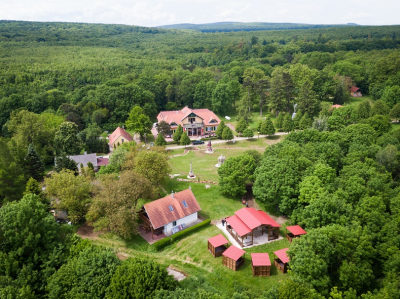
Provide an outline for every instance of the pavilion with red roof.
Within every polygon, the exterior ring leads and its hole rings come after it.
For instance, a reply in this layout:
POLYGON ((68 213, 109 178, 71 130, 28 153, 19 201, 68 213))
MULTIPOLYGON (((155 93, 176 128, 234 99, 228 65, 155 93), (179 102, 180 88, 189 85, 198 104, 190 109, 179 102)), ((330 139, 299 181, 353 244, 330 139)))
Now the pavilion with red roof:
POLYGON ((251 207, 252 208, 243 208, 235 212, 233 216, 226 218, 227 226, 226 225, 227 230, 238 243, 241 247, 250 246, 254 244, 254 238, 255 234, 259 233, 260 235, 264 235, 264 228, 268 237, 268 241, 273 240, 279 238, 279 231, 280 225, 273 220, 270 216, 263 211, 255 209, 251 207))
POLYGON ((287 271, 289 259, 287 252, 288 248, 285 248, 274 252, 277 258, 274 261, 275 266, 283 273, 286 273, 287 271))
POLYGON ((251 253, 252 263, 252 268, 253 276, 270 276, 270 272, 271 264, 268 253, 251 253))
POLYGON ((231 269, 235 271, 244 263, 244 259, 245 251, 236 247, 236 246, 231 245, 227 250, 223 252, 223 265, 224 265, 231 269))
POLYGON ((227 239, 221 234, 208 239, 208 249, 213 256, 216 257, 222 256, 223 252, 227 250, 227 249, 226 245, 229 243, 227 239))
POLYGON ((286 227, 286 231, 290 231, 288 232, 286 232, 286 239, 290 242, 292 242, 293 238, 295 238, 302 235, 306 234, 307 232, 302 228, 298 225, 293 225, 295 226, 290 226, 286 227))

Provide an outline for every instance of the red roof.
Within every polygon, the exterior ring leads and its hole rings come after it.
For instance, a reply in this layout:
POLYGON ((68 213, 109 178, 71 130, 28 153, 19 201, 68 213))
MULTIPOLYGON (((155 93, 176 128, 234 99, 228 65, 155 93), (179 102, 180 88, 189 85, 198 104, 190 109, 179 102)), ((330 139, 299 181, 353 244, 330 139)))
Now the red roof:
POLYGON ((235 215, 232 216, 227 218, 226 220, 229 225, 233 228, 238 235, 242 237, 243 236, 249 233, 251 233, 252 230, 237 216, 235 215))
POLYGON ((122 128, 120 127, 118 127, 113 133, 109 135, 109 144, 112 145, 116 141, 118 137, 122 136, 128 141, 126 142, 133 141, 133 140, 132 136, 122 128))
POLYGON ((350 89, 351 92, 355 92, 359 90, 359 88, 355 86, 352 86, 350 89))
POLYGON ((257 210, 259 216, 263 225, 269 225, 273 227, 281 227, 278 223, 273 220, 271 216, 268 215, 268 214, 261 210, 257 210))
POLYGON ((239 217, 242 222, 251 230, 258 227, 262 225, 262 223, 258 218, 259 214, 258 216, 257 210, 253 208, 247 208, 245 207, 235 212, 235 215, 239 217))
POLYGON ((232 245, 228 249, 223 252, 223 255, 231 259, 237 261, 244 253, 245 255, 245 251, 236 247, 232 245))
POLYGON ((285 248, 274 252, 275 255, 284 263, 288 263, 289 261, 289 256, 288 258, 286 251, 287 253, 288 248, 285 248))
POLYGON ((157 115, 158 122, 164 121, 171 125, 171 123, 176 123, 177 127, 180 123, 182 126, 182 120, 192 113, 193 113, 203 119, 204 125, 211 125, 211 124, 216 126, 220 124, 220 120, 213 112, 208 109, 191 109, 186 106, 182 110, 170 111, 162 111, 157 115), (213 119, 217 122, 210 123, 213 119))
POLYGON ((165 197, 143 205, 152 224, 154 229, 156 229, 172 222, 190 215, 195 213, 201 210, 201 209, 191 189, 187 189, 180 192, 175 193, 173 198, 171 194, 165 197), (182 202, 185 201, 187 207, 184 206, 186 205, 182 202))
POLYGON ((331 108, 339 108, 344 106, 337 104, 336 104, 334 105, 332 105, 331 108))
POLYGON ((109 159, 107 158, 97 158, 97 166, 101 166, 108 165, 109 163, 109 159))
POLYGON ((211 243, 213 247, 218 247, 222 245, 230 243, 226 239, 221 233, 220 235, 218 235, 208 239, 208 243, 209 242, 211 243))
POLYGON ((306 234, 306 231, 303 229, 298 225, 293 225, 295 226, 289 226, 285 228, 288 230, 295 236, 306 234))
POLYGON ((270 258, 269 257, 268 253, 251 253, 252 262, 253 266, 271 266, 270 258))

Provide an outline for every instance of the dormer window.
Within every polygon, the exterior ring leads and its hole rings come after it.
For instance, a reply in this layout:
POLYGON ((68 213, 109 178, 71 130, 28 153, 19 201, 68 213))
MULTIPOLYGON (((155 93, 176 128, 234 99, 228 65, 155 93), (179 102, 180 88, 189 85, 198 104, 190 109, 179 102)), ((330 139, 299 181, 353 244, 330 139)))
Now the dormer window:
POLYGON ((176 126, 178 125, 174 122, 173 122, 169 125, 172 126, 176 126))
POLYGON ((170 205, 169 204, 169 209, 172 213, 174 211, 172 206, 170 205))
POLYGON ((211 119, 209 123, 216 123, 218 122, 214 119, 211 119))
POLYGON ((188 206, 186 202, 187 201, 184 201, 182 202, 185 208, 189 207, 188 206))

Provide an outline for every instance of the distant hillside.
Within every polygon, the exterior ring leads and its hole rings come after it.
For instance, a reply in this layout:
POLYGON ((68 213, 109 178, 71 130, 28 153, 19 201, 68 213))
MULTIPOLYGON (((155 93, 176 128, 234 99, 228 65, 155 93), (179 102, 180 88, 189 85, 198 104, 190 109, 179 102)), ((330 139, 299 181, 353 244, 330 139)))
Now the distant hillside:
POLYGON ((168 25, 159 26, 157 27, 168 29, 186 29, 197 30, 203 32, 220 32, 243 31, 249 31, 272 30, 300 29, 321 28, 334 27, 353 26, 357 26, 357 24, 334 24, 330 25, 316 24, 287 23, 271 23, 253 22, 249 23, 233 22, 215 22, 217 23, 199 24, 192 24, 188 23, 168 25))

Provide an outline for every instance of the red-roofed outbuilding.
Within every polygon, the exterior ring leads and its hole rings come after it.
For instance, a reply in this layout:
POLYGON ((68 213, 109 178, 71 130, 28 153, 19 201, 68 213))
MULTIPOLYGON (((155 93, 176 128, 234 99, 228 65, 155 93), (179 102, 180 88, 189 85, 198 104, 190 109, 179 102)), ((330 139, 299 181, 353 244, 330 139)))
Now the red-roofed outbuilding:
POLYGON ((279 229, 280 225, 273 220, 270 216, 263 211, 255 209, 251 207, 252 208, 243 208, 235 212, 235 215, 231 216, 226 219, 227 225, 227 230, 242 247, 250 245, 253 245, 254 239, 254 232, 259 230, 261 227, 261 235, 264 235, 264 229, 268 236, 268 241, 271 239, 275 239, 279 238, 279 229), (251 241, 247 240, 251 235, 251 241))
POLYGON ((244 259, 245 251, 236 247, 232 245, 227 250, 223 252, 223 265, 224 265, 231 269, 235 271, 244 263, 244 259))
POLYGON ((268 253, 251 253, 252 263, 252 268, 253 276, 270 276, 270 270, 271 264, 268 253))
POLYGON ((274 252, 274 254, 278 257, 274 261, 275 266, 283 273, 286 273, 287 271, 288 264, 289 260, 287 253, 288 248, 285 248, 274 252))
POLYGON ((352 86, 350 89, 350 95, 354 97, 362 97, 362 94, 359 88, 355 86, 352 86))
POLYGON ((227 239, 221 234, 208 239, 208 249, 213 256, 216 257, 222 256, 223 252, 228 249, 227 248, 226 245, 229 243, 227 239))
POLYGON ((290 231, 286 233, 286 239, 290 242, 292 242, 293 238, 298 237, 298 236, 306 234, 307 232, 302 228, 298 225, 293 225, 295 226, 289 226, 285 228, 287 229, 285 230, 290 231))

